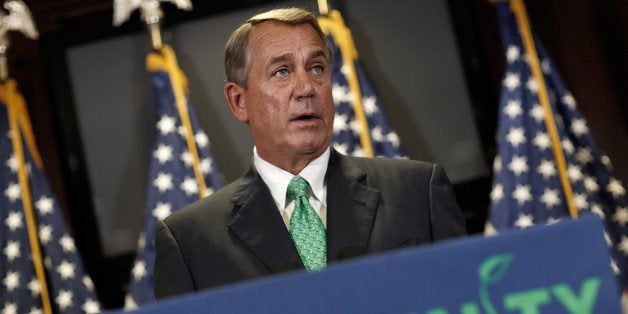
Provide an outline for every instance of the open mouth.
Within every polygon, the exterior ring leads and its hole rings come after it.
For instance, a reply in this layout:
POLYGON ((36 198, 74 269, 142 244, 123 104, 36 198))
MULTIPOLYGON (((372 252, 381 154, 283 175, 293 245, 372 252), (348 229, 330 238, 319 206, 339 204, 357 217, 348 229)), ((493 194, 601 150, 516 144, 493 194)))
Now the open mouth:
POLYGON ((301 121, 305 121, 310 120, 318 118, 317 117, 313 115, 303 115, 299 116, 295 119, 293 120, 301 121))

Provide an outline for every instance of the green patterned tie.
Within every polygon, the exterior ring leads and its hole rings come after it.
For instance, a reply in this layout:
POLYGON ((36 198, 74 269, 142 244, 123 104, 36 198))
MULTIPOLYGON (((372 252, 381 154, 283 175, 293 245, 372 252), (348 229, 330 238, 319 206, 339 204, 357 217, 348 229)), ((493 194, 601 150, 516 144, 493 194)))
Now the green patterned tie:
POLYGON ((289 183, 286 196, 295 201, 294 211, 291 216, 290 223, 290 232, 294 243, 307 270, 318 270, 324 268, 326 264, 326 233, 325 228, 319 216, 310 204, 308 199, 307 192, 308 182, 304 179, 300 177, 294 177, 289 183))

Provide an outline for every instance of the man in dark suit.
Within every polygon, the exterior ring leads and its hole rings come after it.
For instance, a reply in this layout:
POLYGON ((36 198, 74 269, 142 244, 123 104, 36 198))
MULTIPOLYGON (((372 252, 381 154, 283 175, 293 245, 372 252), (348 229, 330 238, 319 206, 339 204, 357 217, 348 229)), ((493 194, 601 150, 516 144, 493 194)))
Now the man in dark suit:
POLYGON ((159 298, 208 288, 296 268, 319 269, 330 263, 349 256, 375 253, 396 248, 433 242, 465 234, 464 218, 456 203, 450 184, 441 166, 410 160, 371 159, 343 156, 330 147, 334 114, 330 65, 331 54, 328 44, 313 15, 301 9, 290 8, 269 11, 252 17, 233 33, 226 46, 225 61, 228 82, 225 86, 225 97, 235 117, 250 126, 255 146, 253 164, 247 174, 214 194, 179 211, 158 223, 156 232, 155 295, 159 298), (293 183, 296 179, 307 191, 295 198, 285 191, 295 189, 293 183))

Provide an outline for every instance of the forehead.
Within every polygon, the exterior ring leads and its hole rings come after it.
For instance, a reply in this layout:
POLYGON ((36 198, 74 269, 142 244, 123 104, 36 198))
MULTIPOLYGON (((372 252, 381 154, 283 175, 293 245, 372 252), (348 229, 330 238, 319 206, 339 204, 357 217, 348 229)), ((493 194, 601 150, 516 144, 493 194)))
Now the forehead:
POLYGON ((302 50, 309 52, 317 50, 324 50, 324 43, 314 28, 309 23, 293 25, 275 21, 266 21, 254 26, 249 35, 247 42, 247 46, 253 59, 260 58, 264 59, 271 58, 278 54, 295 53, 302 50))

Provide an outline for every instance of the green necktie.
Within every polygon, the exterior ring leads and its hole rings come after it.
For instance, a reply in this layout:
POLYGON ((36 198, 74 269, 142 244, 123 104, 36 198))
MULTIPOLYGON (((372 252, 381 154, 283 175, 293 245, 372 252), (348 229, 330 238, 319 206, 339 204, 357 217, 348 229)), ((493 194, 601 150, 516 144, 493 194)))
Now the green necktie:
POLYGON ((326 267, 326 233, 325 228, 319 216, 310 204, 308 199, 307 192, 308 182, 304 179, 297 176, 290 181, 287 191, 287 197, 295 201, 294 211, 291 216, 290 223, 290 232, 294 243, 307 270, 318 270, 326 267))

